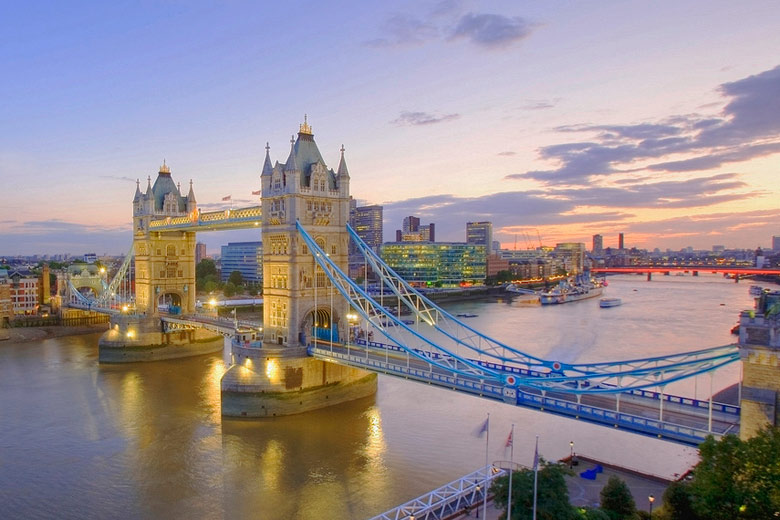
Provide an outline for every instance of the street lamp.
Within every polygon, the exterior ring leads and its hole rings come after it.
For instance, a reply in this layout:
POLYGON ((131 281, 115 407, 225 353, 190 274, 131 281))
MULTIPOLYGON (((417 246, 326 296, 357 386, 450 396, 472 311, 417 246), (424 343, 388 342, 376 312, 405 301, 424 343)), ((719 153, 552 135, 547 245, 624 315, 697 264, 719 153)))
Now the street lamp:
POLYGON ((652 512, 654 499, 654 495, 650 494, 648 498, 649 502, 649 513, 651 519, 652 517, 652 512))
POLYGON ((570 462, 569 464, 571 470, 573 466, 573 451, 574 441, 570 441, 570 462))

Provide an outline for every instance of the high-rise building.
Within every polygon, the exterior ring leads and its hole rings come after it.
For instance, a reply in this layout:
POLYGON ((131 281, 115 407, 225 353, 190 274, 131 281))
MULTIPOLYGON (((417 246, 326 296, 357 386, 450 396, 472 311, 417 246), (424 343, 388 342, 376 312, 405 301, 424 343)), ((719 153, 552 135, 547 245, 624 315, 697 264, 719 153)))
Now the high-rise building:
POLYGON ((404 217, 402 230, 396 230, 396 242, 435 242, 435 223, 421 225, 419 217, 412 216, 404 217))
POLYGON ((435 242, 435 226, 434 222, 429 224, 419 226, 419 230, 421 237, 422 241, 435 242))
POLYGON ((263 278, 263 257, 262 242, 241 242, 231 243, 221 248, 221 280, 224 282, 228 280, 232 272, 236 271, 240 272, 244 281, 254 283, 262 282, 263 278))
POLYGON ((351 217, 351 225, 359 237, 371 247, 374 251, 378 251, 383 241, 383 206, 379 205, 372 205, 370 206, 355 207, 351 217))
POLYGON ((596 255, 602 254, 603 250, 603 235, 597 234, 592 236, 592 253, 596 255))
POLYGON ((197 242, 195 249, 195 261, 196 265, 200 263, 203 259, 207 257, 207 253, 206 244, 201 242, 197 242))
POLYGON ((619 233, 618 242, 618 249, 624 249, 624 233, 619 233))
POLYGON ((419 217, 412 216, 404 217, 402 229, 403 233, 415 233, 419 232, 420 221, 419 217))
POLYGON ((778 252, 780 252, 780 236, 773 236, 772 239, 772 247, 773 251, 778 252))
POLYGON ((466 222, 466 242, 469 244, 481 245, 485 246, 486 253, 489 253, 489 249, 492 247, 493 238, 492 240, 492 223, 484 221, 485 222, 466 222))

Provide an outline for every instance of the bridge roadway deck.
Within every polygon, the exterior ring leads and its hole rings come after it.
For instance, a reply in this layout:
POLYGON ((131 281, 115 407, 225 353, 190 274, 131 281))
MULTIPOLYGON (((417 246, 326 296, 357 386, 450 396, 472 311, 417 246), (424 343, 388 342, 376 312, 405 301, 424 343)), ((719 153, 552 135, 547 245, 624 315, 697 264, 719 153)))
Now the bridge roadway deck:
POLYGON ((244 328, 261 330, 260 324, 253 322, 203 314, 189 314, 185 315, 161 314, 160 318, 166 326, 166 330, 173 330, 177 328, 203 328, 230 337, 234 336, 236 332, 236 328, 244 328))
POLYGON ((309 353, 320 359, 426 383, 508 403, 631 431, 696 446, 711 433, 717 437, 729 433, 739 433, 739 407, 713 402, 711 411, 708 402, 667 395, 645 391, 634 391, 611 394, 583 394, 578 402, 577 395, 563 391, 543 392, 530 386, 506 387, 497 382, 453 373, 414 357, 381 348, 368 348, 358 345, 345 345, 320 342, 309 347, 309 353))

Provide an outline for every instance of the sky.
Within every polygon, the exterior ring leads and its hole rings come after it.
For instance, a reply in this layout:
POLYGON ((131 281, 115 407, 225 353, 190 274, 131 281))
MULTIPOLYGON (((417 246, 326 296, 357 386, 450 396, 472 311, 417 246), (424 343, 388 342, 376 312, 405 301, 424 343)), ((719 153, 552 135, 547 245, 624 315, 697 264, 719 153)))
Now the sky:
MULTIPOLYGON (((285 2, 144 0, 129 2, 11 2, 4 5, 0 33, 0 255, 125 253, 131 245, 132 199, 137 178, 143 187, 164 160, 185 190, 192 179, 197 202, 204 211, 229 206, 220 199, 231 194, 234 207, 256 205, 266 141, 273 161, 286 161, 290 140, 306 114, 327 165, 336 169, 342 143, 351 177, 351 194, 363 204, 383 204, 385 240, 392 240, 405 215, 436 223, 437 241, 464 241, 466 221, 493 221, 494 238, 510 249, 572 241, 591 244, 592 234, 603 234, 605 247, 616 247, 618 233, 625 233, 627 247, 666 249, 769 246, 773 235, 780 235, 780 11, 775 1, 532 1, 285 2)), ((199 233, 211 253, 229 241, 258 240, 256 231, 199 233)))

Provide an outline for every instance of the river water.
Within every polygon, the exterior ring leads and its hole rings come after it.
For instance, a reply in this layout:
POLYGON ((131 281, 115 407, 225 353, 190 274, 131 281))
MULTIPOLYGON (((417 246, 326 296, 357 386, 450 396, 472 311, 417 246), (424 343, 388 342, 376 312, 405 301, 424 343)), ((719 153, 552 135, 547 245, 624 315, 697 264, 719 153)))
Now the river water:
MULTIPOLYGON (((485 441, 472 433, 490 412, 491 422, 488 456, 491 461, 510 458, 503 448, 511 425, 515 424, 515 461, 530 466, 537 434, 542 457, 555 460, 569 455, 571 440, 577 453, 669 478, 696 464, 696 450, 668 442, 511 406, 403 380, 380 375, 377 396, 303 415, 261 420, 226 419, 220 416, 219 380, 226 367, 225 354, 133 365, 98 365, 96 334, 18 344, 0 343, 0 518, 97 518, 364 519, 380 513, 484 465, 485 441)), ((704 273, 701 277, 656 276, 650 283, 642 276, 612 276, 605 295, 622 297, 623 306, 600 310, 597 299, 556 306, 529 306, 503 298, 446 305, 450 311, 479 314, 468 323, 492 336, 538 356, 565 361, 609 361, 685 351, 727 344, 736 340, 729 332, 742 309, 753 307, 747 284, 704 273)), ((703 376, 666 391, 707 399, 710 377, 703 376)), ((738 381, 740 369, 738 362, 720 371, 712 380, 715 392, 738 381)))

